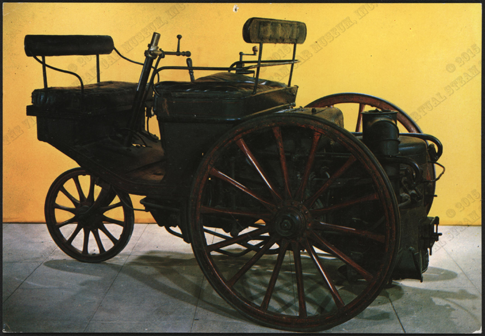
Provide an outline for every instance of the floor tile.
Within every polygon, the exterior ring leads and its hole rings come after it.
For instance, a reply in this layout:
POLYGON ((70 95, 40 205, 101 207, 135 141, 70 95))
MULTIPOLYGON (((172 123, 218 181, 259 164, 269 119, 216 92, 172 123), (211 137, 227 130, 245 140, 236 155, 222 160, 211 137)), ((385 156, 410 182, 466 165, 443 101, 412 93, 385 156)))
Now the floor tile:
POLYGON ((402 333, 404 332, 398 318, 386 293, 384 292, 375 299, 367 308, 354 318, 324 332, 328 333, 402 333))
MULTIPOLYGON (((99 306, 102 296, 96 293, 91 292, 82 288, 76 289, 37 288, 35 289, 19 289, 15 291, 3 305, 3 322, 7 324, 11 331, 20 332, 29 332, 33 331, 40 332, 49 331, 48 326, 58 326, 65 331, 70 322, 73 326, 73 331, 82 331, 88 323, 97 307, 99 306)), ((60 330, 56 328, 49 330, 60 330)))
POLYGON ((33 271, 42 264, 38 262, 12 263, 8 263, 4 262, 2 265, 3 272, 2 293, 2 301, 5 302, 8 298, 25 280, 25 279, 31 275, 33 271))
POLYGON ((38 268, 26 279, 21 288, 25 289, 48 288, 61 290, 66 289, 84 289, 92 293, 102 294, 106 292, 121 269, 120 265, 104 263, 84 263, 74 260, 48 260, 43 265, 38 268))
POLYGON ((406 333, 432 333, 436 332, 457 333, 470 333, 480 328, 482 321, 482 301, 481 294, 473 288, 460 288, 438 289, 411 287, 401 284, 390 289, 385 290, 388 292, 393 305, 406 333))
POLYGON ((50 237, 46 225, 33 224, 3 224, 3 245, 2 262, 42 262, 47 259, 57 247, 50 237), (6 225, 8 225, 8 230, 4 229, 6 225))
POLYGON ((172 255, 167 258, 162 255, 154 254, 149 263, 135 259, 127 262, 111 287, 93 319, 95 321, 108 321, 119 320, 136 322, 143 321, 155 321, 162 317, 178 317, 182 316, 192 319, 195 311, 200 290, 200 285, 203 275, 193 259, 179 259, 172 255))
POLYGON ((114 333, 144 333, 142 332, 151 333, 165 333, 180 332, 187 333, 191 331, 192 323, 186 319, 166 318, 162 318, 156 321, 129 322, 125 321, 91 321, 85 330, 85 332, 90 332, 103 333, 107 332, 114 333))

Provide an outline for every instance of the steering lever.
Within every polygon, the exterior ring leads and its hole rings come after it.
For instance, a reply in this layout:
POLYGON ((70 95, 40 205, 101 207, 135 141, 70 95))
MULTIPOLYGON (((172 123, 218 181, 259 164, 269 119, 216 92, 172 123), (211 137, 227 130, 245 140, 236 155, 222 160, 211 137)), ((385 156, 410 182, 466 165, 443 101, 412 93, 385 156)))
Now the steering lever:
POLYGON ((177 35, 178 42, 177 43, 177 51, 175 52, 164 52, 166 51, 162 52, 166 55, 184 56, 189 57, 191 56, 191 52, 189 51, 180 51, 180 41, 182 37, 182 35, 178 34, 180 35, 177 35))

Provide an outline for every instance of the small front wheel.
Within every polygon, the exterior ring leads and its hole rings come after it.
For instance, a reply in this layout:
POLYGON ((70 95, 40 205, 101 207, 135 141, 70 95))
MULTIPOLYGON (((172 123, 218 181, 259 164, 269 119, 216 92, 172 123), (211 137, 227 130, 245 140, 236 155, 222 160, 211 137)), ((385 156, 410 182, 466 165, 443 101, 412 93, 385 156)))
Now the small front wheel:
POLYGON ((90 174, 82 168, 76 168, 67 171, 60 175, 52 184, 47 195, 45 206, 46 223, 51 236, 60 249, 73 258, 83 262, 101 262, 116 256, 127 244, 131 236, 134 226, 134 214, 131 201, 128 194, 114 189, 111 185, 90 174))

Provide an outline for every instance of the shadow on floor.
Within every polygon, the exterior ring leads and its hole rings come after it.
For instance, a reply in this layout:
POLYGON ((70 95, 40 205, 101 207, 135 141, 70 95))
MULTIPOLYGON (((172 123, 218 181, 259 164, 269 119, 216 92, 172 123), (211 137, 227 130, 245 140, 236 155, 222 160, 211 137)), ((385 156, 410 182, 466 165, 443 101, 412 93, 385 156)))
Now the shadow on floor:
MULTIPOLYGON (((166 295, 185 303, 200 305, 191 294, 204 301, 204 309, 216 314, 221 315, 234 320, 248 322, 244 317, 235 310, 225 305, 218 304, 217 301, 223 304, 222 299, 216 300, 218 296, 206 282, 205 290, 211 293, 205 295, 209 300, 202 298, 201 294, 204 282, 204 277, 194 256, 186 254, 173 252, 167 252, 151 251, 142 255, 136 256, 127 262, 122 266, 108 262, 97 264, 103 268, 82 267, 88 265, 75 260, 54 260, 46 261, 44 265, 53 269, 66 272, 72 272, 89 276, 99 276, 99 272, 104 268, 114 269, 128 275, 135 280, 166 295), (146 275, 146 272, 155 271, 157 276, 151 277, 146 275), (137 270, 137 266, 145 267, 145 273, 137 270), (164 281, 159 281, 161 276, 164 281)), ((93 287, 89 283, 95 280, 87 280, 82 286, 87 289, 93 287)))

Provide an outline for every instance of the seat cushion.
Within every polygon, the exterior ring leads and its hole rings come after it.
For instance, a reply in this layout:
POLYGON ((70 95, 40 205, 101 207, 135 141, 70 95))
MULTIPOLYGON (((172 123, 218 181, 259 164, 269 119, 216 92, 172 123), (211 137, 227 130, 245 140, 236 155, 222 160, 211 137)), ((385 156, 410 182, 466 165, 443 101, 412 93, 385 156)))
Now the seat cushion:
POLYGON ((54 110, 73 111, 93 111, 100 110, 110 112, 120 110, 129 109, 133 103, 137 87, 137 83, 108 81, 86 85, 84 87, 84 93, 81 92, 81 87, 52 87, 45 89, 37 89, 32 92, 32 104, 36 107, 54 111, 54 110))
POLYGON ((155 85, 156 90, 154 106, 154 110, 160 120, 164 121, 198 119, 216 119, 220 121, 239 120, 248 115, 265 110, 294 103, 297 91, 297 86, 289 87, 282 83, 262 79, 258 79, 258 84, 254 93, 255 78, 239 74, 225 72, 203 77, 191 82, 161 82, 155 85))
MULTIPOLYGON (((199 78, 193 82, 183 82, 169 81, 161 82, 156 85, 157 90, 164 95, 168 94, 172 97, 183 98, 183 97, 212 99, 213 98, 228 98, 229 96, 233 98, 244 97, 252 94, 254 89, 255 78, 235 73, 222 72, 199 78)), ((262 79, 258 79, 258 83, 256 93, 259 93, 287 87, 285 84, 273 81, 262 79)))

